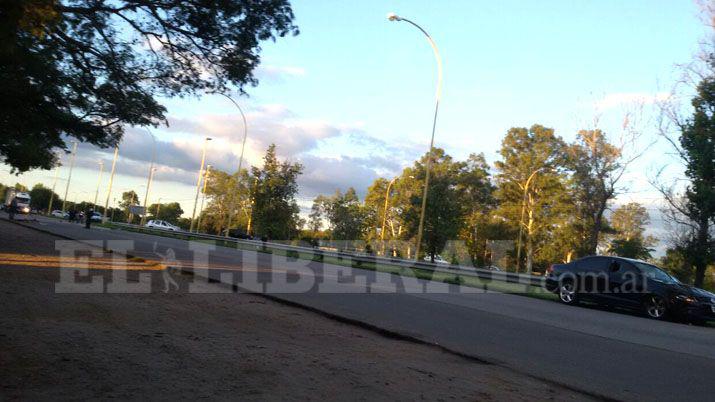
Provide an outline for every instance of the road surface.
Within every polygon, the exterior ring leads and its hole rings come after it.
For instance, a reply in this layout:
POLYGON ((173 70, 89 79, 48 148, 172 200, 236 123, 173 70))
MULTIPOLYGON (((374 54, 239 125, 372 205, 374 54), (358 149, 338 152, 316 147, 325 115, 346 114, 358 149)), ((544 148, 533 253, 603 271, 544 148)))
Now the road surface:
POLYGON ((125 231, 96 228, 87 230, 78 225, 39 217, 37 222, 27 224, 49 232, 80 240, 107 241, 132 240, 130 254, 150 258, 169 258, 176 264, 192 265, 197 271, 197 283, 204 274, 255 291, 266 292, 277 298, 395 333, 439 345, 449 350, 569 387, 599 397, 626 400, 714 400, 715 370, 715 329, 667 322, 658 322, 631 315, 589 308, 564 306, 557 303, 521 296, 479 291, 446 284, 431 285, 413 278, 406 279, 353 268, 288 259, 263 253, 220 247, 205 253, 206 244, 125 231), (270 277, 275 281, 270 285, 260 282, 270 277), (217 267, 201 274, 201 267, 217 267))

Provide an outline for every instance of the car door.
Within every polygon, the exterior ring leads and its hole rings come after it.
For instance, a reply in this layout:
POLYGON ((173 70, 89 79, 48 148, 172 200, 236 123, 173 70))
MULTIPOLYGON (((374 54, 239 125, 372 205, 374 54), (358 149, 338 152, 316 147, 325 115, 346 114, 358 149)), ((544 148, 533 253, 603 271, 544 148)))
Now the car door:
POLYGON ((642 279, 637 268, 630 262, 618 259, 614 259, 609 266, 608 278, 609 276, 608 289, 609 297, 613 303, 625 307, 638 307, 641 299, 640 294, 642 279))
POLYGON ((580 296, 588 298, 600 298, 605 297, 608 279, 607 272, 608 266, 612 258, 601 256, 593 256, 582 259, 577 262, 577 269, 579 281, 580 296))

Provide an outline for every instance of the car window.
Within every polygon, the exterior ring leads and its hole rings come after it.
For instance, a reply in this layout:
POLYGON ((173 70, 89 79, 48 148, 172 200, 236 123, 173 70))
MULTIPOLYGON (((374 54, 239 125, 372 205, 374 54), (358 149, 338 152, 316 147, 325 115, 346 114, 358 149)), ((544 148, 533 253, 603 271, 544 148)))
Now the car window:
POLYGON ((679 281, 675 278, 659 268, 653 265, 648 264, 639 262, 635 262, 635 264, 643 275, 651 279, 666 283, 679 283, 679 281))
POLYGON ((609 263, 611 259, 607 257, 600 257, 588 257, 578 261, 577 264, 577 268, 581 270, 596 271, 607 271, 609 263))

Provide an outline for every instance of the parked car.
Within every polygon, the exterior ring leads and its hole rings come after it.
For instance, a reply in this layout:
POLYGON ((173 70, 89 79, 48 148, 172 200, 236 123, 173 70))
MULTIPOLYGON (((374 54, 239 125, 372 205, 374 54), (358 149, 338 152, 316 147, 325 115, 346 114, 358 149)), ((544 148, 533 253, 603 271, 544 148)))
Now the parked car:
POLYGON ((179 227, 162 220, 149 220, 145 225, 145 227, 155 229, 167 230, 172 231, 182 231, 179 227))
POLYGON ((237 229, 233 229, 229 230, 229 236, 233 238, 241 239, 245 239, 250 240, 254 238, 251 235, 237 229))
MULTIPOLYGON (((435 253, 434 258, 434 263, 439 264, 450 265, 450 262, 446 261, 443 257, 435 253)), ((422 259, 426 262, 430 262, 432 261, 430 255, 427 255, 422 259)))
POLYGON ((102 214, 98 213, 99 212, 94 212, 91 217, 91 221, 97 222, 101 222, 103 217, 102 214))
POLYGON ((64 219, 68 218, 69 214, 60 210, 54 210, 51 212, 51 216, 52 216, 64 219))
POLYGON ((549 268, 545 281, 547 289, 558 294, 561 303, 572 305, 584 301, 590 301, 602 305, 625 308, 642 312, 646 316, 655 319, 676 318, 700 324, 710 320, 715 320, 715 294, 683 283, 665 271, 652 264, 639 260, 608 256, 589 256, 564 264, 555 264, 549 268))

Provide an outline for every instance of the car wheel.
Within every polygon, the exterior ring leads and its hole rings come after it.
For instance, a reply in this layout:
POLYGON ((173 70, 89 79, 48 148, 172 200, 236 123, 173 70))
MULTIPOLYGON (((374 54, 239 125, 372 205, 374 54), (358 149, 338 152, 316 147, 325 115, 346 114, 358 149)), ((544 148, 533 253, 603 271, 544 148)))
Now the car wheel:
POLYGON ((665 299, 659 296, 655 295, 649 295, 645 297, 643 304, 644 311, 647 317, 658 320, 664 319, 667 315, 667 305, 665 299))
POLYGON ((577 304, 578 298, 574 282, 569 280, 570 281, 563 281, 559 286, 559 291, 558 293, 560 301, 565 304, 572 305, 577 304))

